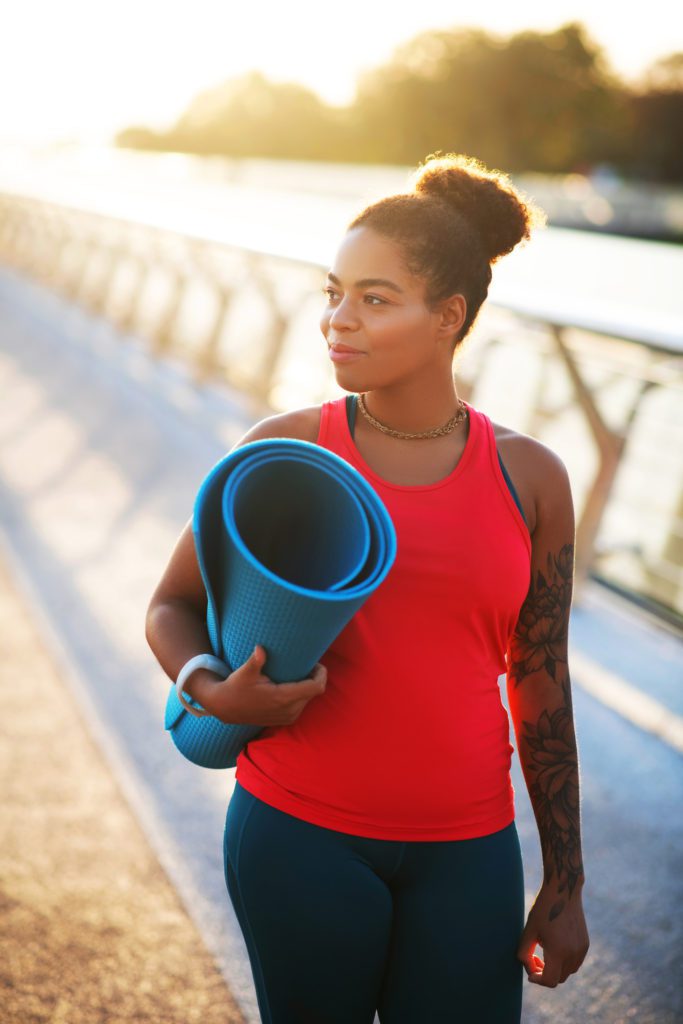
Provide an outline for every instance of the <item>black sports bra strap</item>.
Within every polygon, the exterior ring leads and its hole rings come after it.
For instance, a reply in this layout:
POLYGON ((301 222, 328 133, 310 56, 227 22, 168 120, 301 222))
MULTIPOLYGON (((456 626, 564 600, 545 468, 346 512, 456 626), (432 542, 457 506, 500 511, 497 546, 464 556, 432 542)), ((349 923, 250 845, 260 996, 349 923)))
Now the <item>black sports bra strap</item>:
POLYGON ((354 435, 355 423, 357 408, 357 400, 358 396, 355 394, 347 395, 346 402, 346 411, 349 428, 352 438, 354 435))
POLYGON ((512 497, 519 510, 524 522, 528 525, 522 504, 516 489, 500 455, 500 452, 496 449, 501 470, 512 497))

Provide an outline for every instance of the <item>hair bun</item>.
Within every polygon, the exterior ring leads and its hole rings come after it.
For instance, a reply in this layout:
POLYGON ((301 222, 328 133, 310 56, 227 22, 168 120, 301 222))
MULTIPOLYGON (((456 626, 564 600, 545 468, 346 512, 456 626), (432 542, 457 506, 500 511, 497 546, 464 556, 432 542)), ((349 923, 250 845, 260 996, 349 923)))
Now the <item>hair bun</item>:
POLYGON ((523 239, 529 239, 531 228, 545 224, 545 214, 513 186, 509 178, 501 172, 488 170, 479 160, 454 153, 443 155, 437 153, 427 157, 414 173, 411 184, 415 193, 437 197, 443 200, 469 220, 476 230, 481 242, 483 251, 490 264, 508 253, 523 239))

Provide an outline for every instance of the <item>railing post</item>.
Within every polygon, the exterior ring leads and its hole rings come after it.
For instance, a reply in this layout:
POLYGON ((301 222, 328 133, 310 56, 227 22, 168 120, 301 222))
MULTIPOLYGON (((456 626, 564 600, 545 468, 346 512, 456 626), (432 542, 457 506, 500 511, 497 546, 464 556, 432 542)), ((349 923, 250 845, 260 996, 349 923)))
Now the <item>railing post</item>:
MULTIPOLYGON (((628 434, 609 429, 599 411, 591 391, 582 377, 572 353, 565 342, 562 328, 551 323, 551 334, 571 382, 578 402, 588 423, 598 451, 599 465, 576 528, 575 587, 579 595, 594 559, 595 541, 617 472, 628 434)), ((637 397, 629 417, 631 420, 642 391, 637 397)))
POLYGON ((199 349, 195 363, 195 377, 198 382, 204 382, 213 375, 218 368, 219 362, 217 355, 226 317, 234 294, 232 290, 225 287, 221 287, 216 284, 218 295, 218 306, 213 323, 203 343, 199 349))
POLYGON ((288 317, 283 313, 277 300, 275 287, 263 271, 260 260, 253 260, 252 265, 254 272, 258 275, 259 287, 269 307, 271 315, 271 324, 266 337, 260 362, 260 369, 255 385, 259 397, 267 402, 271 391, 278 363, 289 323, 288 317))
POLYGON ((170 271, 175 281, 175 287, 172 287, 169 302, 163 315, 152 332, 152 349, 158 355, 168 352, 172 347, 174 339, 174 326, 182 304, 186 280, 185 275, 175 267, 170 271))
POLYGON ((116 243, 104 249, 104 267, 100 271, 99 279, 86 297, 86 301, 90 309, 99 315, 106 314, 108 299, 114 278, 119 257, 119 251, 116 243))
POLYGON ((645 565, 645 573, 656 599, 673 607, 677 607, 683 586, 683 518, 683 486, 679 490, 677 502, 668 534, 662 548, 660 560, 660 571, 656 573, 652 571, 652 565, 645 565))
POLYGON ((125 312, 118 319, 118 327, 125 332, 132 332, 136 324, 138 311, 147 282, 149 267, 144 255, 136 254, 128 257, 134 261, 137 271, 134 288, 126 306, 125 312))

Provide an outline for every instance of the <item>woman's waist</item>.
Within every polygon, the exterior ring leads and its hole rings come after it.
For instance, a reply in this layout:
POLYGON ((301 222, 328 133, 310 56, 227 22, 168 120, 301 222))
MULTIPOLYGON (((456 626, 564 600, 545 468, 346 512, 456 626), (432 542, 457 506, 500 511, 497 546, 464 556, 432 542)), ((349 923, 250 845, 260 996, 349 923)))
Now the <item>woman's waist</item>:
POLYGON ((401 748, 379 730, 370 744, 358 742, 357 735, 329 737, 327 746, 305 742, 308 737, 281 732, 252 740, 238 758, 237 779, 258 797, 291 814, 330 828, 387 838, 400 832, 406 838, 446 838, 480 834, 510 813, 513 798, 509 772, 511 747, 500 733, 492 743, 480 744, 474 753, 453 745, 448 749, 430 744, 424 734, 407 735, 401 748))
POLYGON ((511 748, 508 716, 498 694, 472 696, 468 701, 453 702, 450 708, 439 706, 416 696, 412 702, 379 701, 375 698, 348 700, 330 690, 326 693, 308 703, 297 721, 289 725, 265 728, 248 746, 249 758, 255 765, 294 788, 308 787, 312 778, 319 782, 323 791, 328 783, 335 785, 342 766, 359 765, 364 775, 364 785, 377 791, 378 796, 393 788, 399 787, 417 771, 431 785, 458 786, 464 780, 494 778, 509 769, 511 748))

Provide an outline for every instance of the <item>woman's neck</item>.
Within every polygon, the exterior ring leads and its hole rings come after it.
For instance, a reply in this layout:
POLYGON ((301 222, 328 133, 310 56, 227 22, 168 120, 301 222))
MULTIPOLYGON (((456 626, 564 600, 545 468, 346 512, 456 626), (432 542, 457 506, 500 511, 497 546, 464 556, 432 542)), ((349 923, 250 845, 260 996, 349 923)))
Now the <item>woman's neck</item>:
POLYGON ((369 413, 382 424, 394 430, 410 433, 417 433, 441 427, 457 413, 459 406, 459 400, 454 381, 450 380, 446 385, 427 389, 408 385, 394 385, 365 392, 365 406, 369 413))

